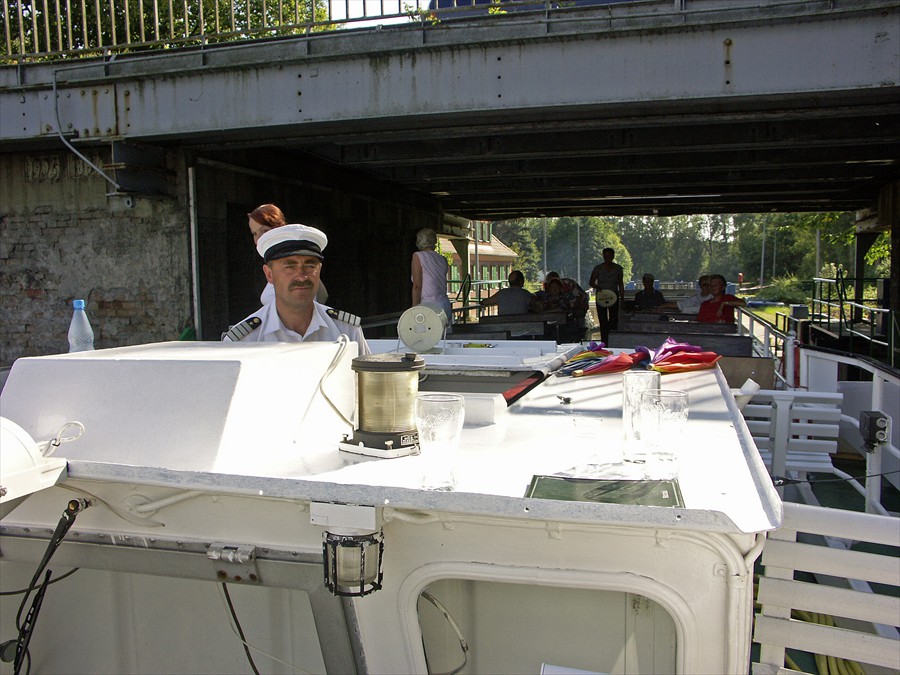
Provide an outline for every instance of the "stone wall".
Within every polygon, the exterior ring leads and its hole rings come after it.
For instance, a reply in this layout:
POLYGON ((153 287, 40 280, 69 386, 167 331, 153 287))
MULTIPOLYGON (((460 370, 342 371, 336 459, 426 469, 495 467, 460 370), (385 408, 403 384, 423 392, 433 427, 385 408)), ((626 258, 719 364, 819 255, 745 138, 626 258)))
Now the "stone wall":
MULTIPOLYGON (((439 229, 442 217, 438 204, 318 166, 283 165, 264 170, 271 163, 271 153, 235 153, 231 161, 200 159, 176 148, 167 150, 170 196, 156 198, 107 195, 111 184, 71 152, 0 153, 0 215, 5 214, 0 231, 0 368, 21 357, 65 352, 73 299, 85 298, 97 349, 177 339, 188 326, 203 340, 218 340, 223 330, 256 309, 265 279, 247 227, 246 213, 260 203, 273 202, 281 206, 290 219, 322 228, 330 238, 322 277, 329 290, 329 305, 364 316, 403 311, 410 302, 410 262, 416 231, 423 226, 439 229), (197 280, 192 277, 188 174, 192 174, 195 193, 197 280), (194 286, 200 315, 194 316, 194 286)), ((109 161, 107 150, 96 150, 87 156, 98 167, 109 161)))
MULTIPOLYGON (((186 209, 181 198, 135 199, 130 208, 124 198, 106 195, 110 185, 72 153, 64 152, 0 154, 0 215, 5 214, 0 231, 0 366, 9 366, 18 357, 65 352, 68 348, 67 334, 73 298, 85 298, 87 312, 95 333, 95 347, 102 348, 176 339, 191 317, 189 230, 186 209)), ((105 158, 99 150, 89 157, 99 166, 105 158)))

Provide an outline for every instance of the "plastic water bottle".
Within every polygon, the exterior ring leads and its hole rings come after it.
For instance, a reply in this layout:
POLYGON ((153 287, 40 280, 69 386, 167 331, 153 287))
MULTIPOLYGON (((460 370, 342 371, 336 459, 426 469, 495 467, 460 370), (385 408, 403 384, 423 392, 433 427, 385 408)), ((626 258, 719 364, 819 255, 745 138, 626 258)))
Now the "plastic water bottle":
POLYGON ((94 334, 85 311, 85 301, 82 299, 77 299, 73 301, 73 315, 68 332, 69 353, 94 350, 94 334))

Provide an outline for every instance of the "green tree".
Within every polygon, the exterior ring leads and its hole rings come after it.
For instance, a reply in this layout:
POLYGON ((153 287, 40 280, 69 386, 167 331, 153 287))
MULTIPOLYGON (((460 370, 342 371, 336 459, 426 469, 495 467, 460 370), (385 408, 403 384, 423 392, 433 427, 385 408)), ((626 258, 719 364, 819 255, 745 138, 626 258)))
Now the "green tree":
POLYGON ((548 239, 548 271, 553 270, 558 271, 562 276, 573 278, 586 289, 591 271, 595 265, 602 261, 602 249, 608 247, 615 249, 617 263, 623 266, 627 278, 631 275, 632 262, 630 254, 616 231, 614 222, 607 219, 596 217, 565 217, 554 220, 550 229, 548 239), (578 264, 579 250, 580 254, 581 272, 579 279, 578 264))
POLYGON ((640 276, 645 272, 650 272, 659 279, 676 280, 694 280, 706 266, 707 256, 705 252, 704 237, 700 220, 704 216, 678 216, 669 218, 655 217, 633 217, 623 218, 614 223, 634 261, 634 274, 640 276))
POLYGON ((106 47, 120 52, 141 49, 166 49, 177 45, 240 40, 245 38, 299 34, 305 32, 305 25, 314 22, 321 24, 313 27, 314 31, 336 29, 340 24, 327 24, 327 6, 324 0, 236 0, 234 4, 213 0, 188 0, 184 2, 149 2, 145 0, 126 0, 108 5, 90 3, 22 4, 21 23, 16 0, 4 0, 5 16, 10 17, 9 32, 11 54, 47 54, 47 58, 76 55, 93 56, 106 47))
POLYGON ((541 253, 533 236, 526 218, 506 221, 498 221, 492 224, 492 229, 495 235, 505 244, 518 254, 515 264, 516 268, 522 271, 527 281, 532 283, 538 281, 541 270, 541 253))
POLYGON ((736 229, 735 258, 746 279, 759 279, 760 265, 764 262, 763 281, 767 283, 776 278, 794 276, 800 279, 809 279, 822 274, 825 267, 841 267, 852 270, 854 230, 852 213, 785 213, 780 214, 744 214, 735 217, 736 229), (816 269, 817 231, 819 235, 818 245, 820 269, 816 269), (763 250, 763 234, 765 230, 765 250, 763 250))

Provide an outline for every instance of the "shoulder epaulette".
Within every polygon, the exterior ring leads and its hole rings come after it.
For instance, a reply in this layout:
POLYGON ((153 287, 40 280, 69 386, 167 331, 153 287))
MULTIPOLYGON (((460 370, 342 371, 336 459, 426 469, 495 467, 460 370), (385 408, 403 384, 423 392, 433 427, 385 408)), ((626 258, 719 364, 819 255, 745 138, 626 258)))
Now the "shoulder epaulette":
POLYGON ((359 326, 361 323, 360 317, 347 312, 331 308, 327 308, 326 311, 327 315, 336 320, 355 326, 359 326))
POLYGON ((235 325, 222 336, 222 340, 228 340, 236 342, 241 340, 252 332, 261 325, 262 321, 259 317, 252 316, 235 325))

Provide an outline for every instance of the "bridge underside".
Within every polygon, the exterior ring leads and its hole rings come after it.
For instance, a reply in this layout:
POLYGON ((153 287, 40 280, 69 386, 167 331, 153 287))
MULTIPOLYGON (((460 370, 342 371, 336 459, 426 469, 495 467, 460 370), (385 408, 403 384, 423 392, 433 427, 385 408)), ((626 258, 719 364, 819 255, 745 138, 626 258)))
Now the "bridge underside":
POLYGON ((180 148, 192 155, 231 163, 237 155, 249 166, 315 181, 331 175, 378 190, 378 185, 465 218, 490 220, 539 216, 854 210, 874 208, 881 193, 900 176, 900 3, 881 0, 849 0, 799 3, 773 0, 751 3, 699 0, 680 12, 670 0, 660 0, 546 14, 494 17, 320 35, 206 49, 121 57, 103 62, 29 66, 24 71, 0 68, 0 137, 10 149, 59 145, 59 129, 75 145, 137 143, 180 148))
POLYGON ((861 210, 875 206, 880 187, 900 176, 900 90, 893 88, 856 95, 851 92, 812 97, 780 96, 763 99, 685 101, 637 105, 625 104, 463 114, 410 119, 325 123, 305 128, 301 134, 224 143, 223 139, 194 146, 195 151, 224 159, 238 146, 261 164, 276 162, 304 173, 311 163, 340 168, 438 199, 445 211, 471 219, 498 220, 521 217, 593 215, 662 215, 777 211, 789 212, 861 210))

